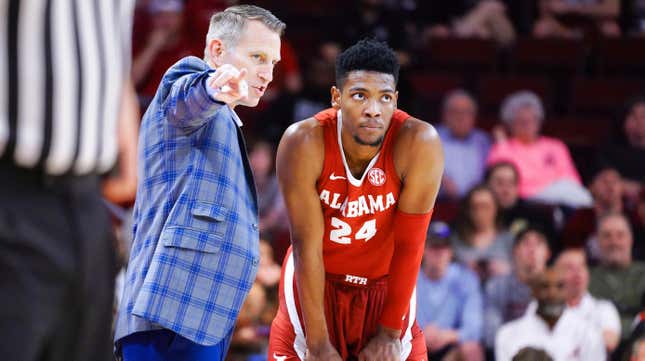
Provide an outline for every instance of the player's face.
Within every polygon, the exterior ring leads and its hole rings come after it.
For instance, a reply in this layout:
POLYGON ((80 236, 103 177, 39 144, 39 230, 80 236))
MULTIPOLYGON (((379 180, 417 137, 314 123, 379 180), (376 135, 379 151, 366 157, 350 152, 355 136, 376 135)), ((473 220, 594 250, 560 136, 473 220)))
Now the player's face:
POLYGON ((248 84, 248 96, 237 103, 241 105, 253 107, 257 105, 273 78, 273 73, 275 65, 280 61, 280 35, 266 27, 264 24, 256 20, 252 20, 247 22, 237 43, 231 48, 225 50, 220 61, 223 65, 227 63, 235 66, 239 71, 243 68, 247 68, 247 74, 245 78, 248 84))
POLYGON ((396 108, 398 95, 393 75, 385 73, 362 71, 353 71, 349 73, 342 89, 332 87, 332 104, 341 110, 343 122, 343 132, 350 134, 354 141, 361 145, 376 147, 381 146, 385 133, 388 128, 393 114, 396 108))

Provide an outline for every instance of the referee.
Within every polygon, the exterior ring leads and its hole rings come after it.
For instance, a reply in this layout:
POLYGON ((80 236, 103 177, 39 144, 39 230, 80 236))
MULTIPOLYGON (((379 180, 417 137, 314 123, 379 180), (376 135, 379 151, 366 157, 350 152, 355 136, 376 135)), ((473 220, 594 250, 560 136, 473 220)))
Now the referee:
POLYGON ((132 13, 134 0, 0 0, 0 359, 8 361, 57 360, 112 360, 110 334, 112 321, 114 258, 109 220, 101 198, 98 176, 113 168, 117 154, 117 123, 123 95, 128 80, 132 13))

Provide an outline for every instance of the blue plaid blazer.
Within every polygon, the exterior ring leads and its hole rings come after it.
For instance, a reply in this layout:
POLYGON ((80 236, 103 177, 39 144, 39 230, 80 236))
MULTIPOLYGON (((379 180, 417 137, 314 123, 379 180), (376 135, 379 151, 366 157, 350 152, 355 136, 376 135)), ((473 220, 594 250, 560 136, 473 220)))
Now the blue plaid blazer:
POLYGON ((163 77, 154 99, 143 117, 139 139, 137 196, 134 211, 133 243, 124 288, 124 293, 117 318, 115 341, 135 332, 163 328, 169 329, 199 344, 213 345, 224 339, 232 330, 242 304, 255 278, 259 261, 257 196, 241 132, 235 121, 237 115, 227 106, 212 100, 206 91, 205 82, 212 69, 197 57, 187 57, 172 66, 163 77))

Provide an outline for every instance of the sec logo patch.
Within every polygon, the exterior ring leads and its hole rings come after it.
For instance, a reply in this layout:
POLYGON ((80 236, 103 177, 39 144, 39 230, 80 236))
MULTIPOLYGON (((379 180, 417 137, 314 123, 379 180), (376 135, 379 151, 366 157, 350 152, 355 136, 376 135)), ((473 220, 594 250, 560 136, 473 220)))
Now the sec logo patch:
POLYGON ((384 171, 379 168, 373 168, 371 169, 370 169, 367 176, 370 183, 375 186, 381 186, 385 183, 386 179, 386 176, 384 171))

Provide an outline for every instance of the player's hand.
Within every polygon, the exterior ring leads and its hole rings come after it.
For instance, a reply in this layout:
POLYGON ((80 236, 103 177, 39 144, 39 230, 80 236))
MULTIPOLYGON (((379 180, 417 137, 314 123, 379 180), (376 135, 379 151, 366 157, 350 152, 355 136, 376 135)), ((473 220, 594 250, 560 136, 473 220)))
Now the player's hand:
POLYGON ((226 104, 232 104, 248 96, 248 85, 244 78, 248 71, 244 68, 240 70, 229 64, 224 64, 213 73, 207 81, 207 85, 217 92, 212 96, 215 100, 220 101, 226 104))
POLYGON ((394 332, 394 330, 387 330, 381 329, 368 343, 359 354, 359 361, 401 361, 401 344, 399 336, 401 332, 394 332))
POLYGON ((329 341, 327 341, 320 347, 316 349, 311 349, 307 348, 305 355, 305 361, 343 361, 337 350, 333 347, 329 341))

